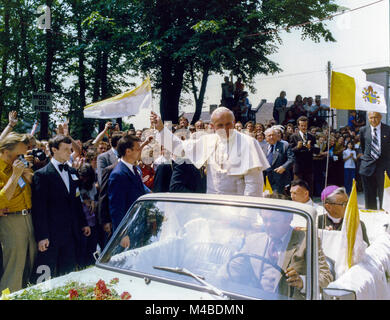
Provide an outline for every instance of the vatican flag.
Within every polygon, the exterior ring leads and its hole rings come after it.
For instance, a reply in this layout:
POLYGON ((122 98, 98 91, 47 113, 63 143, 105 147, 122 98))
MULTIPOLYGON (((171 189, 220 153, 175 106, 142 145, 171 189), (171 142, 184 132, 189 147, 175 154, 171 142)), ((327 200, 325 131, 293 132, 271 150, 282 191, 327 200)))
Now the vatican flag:
POLYGON ((134 89, 120 94, 116 96, 97 102, 91 104, 84 107, 84 117, 89 118, 106 119, 119 118, 137 114, 142 109, 152 108, 152 101, 151 84, 148 76, 141 85, 134 89))
POLYGON ((384 88, 376 83, 365 81, 357 81, 354 78, 342 73, 336 72, 332 72, 330 96, 330 107, 336 109, 373 111, 383 113, 387 113, 387 110, 384 92, 384 88))
POLYGON ((269 195, 273 194, 273 191, 269 181, 268 176, 266 176, 266 183, 264 185, 263 190, 263 194, 271 194, 269 195))
POLYGON ((386 171, 385 170, 384 187, 383 202, 382 206, 385 212, 390 213, 390 180, 386 171))
POLYGON ((363 258, 367 245, 364 241, 361 226, 357 199, 356 182, 357 181, 353 180, 353 185, 349 199, 345 211, 341 232, 341 240, 340 247, 335 259, 335 264, 336 278, 338 278, 355 264, 359 263, 363 258))

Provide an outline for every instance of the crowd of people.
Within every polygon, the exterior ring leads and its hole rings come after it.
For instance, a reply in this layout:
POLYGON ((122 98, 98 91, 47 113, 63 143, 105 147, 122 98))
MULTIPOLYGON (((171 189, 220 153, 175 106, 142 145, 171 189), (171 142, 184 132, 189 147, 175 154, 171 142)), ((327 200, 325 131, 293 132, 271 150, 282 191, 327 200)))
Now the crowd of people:
MULTIPOLYGON (((12 130, 18 121, 16 112, 9 112, 9 123, 0 136, 0 238, 2 253, 2 275, 0 283, 0 290, 8 288, 13 292, 39 280, 47 267, 52 278, 93 264, 95 251, 104 247, 132 204, 142 195, 151 192, 178 192, 232 194, 251 196, 262 196, 264 183, 268 179, 274 192, 290 199, 297 199, 297 188, 307 195, 302 202, 310 204, 311 198, 322 195, 327 186, 331 185, 346 188, 336 194, 349 198, 353 177, 359 182, 358 170, 363 153, 359 128, 365 124, 356 120, 356 113, 352 113, 348 125, 339 130, 328 130, 328 124, 320 111, 329 112, 316 98, 316 105, 311 105, 312 98, 307 99, 308 105, 298 96, 293 106, 287 110, 286 119, 277 117, 265 123, 257 123, 246 119, 247 94, 239 78, 233 87, 227 77, 222 102, 226 105, 218 108, 213 112, 210 123, 200 120, 193 125, 183 116, 169 129, 153 111, 150 117, 151 129, 121 131, 118 125, 107 122, 103 131, 94 139, 86 141, 75 140, 71 137, 67 123, 58 125, 55 135, 48 141, 38 141, 33 135, 17 133, 12 130), (326 165, 329 157, 329 167, 326 186, 326 165), (329 138, 329 152, 326 146, 329 138)), ((275 111, 286 106, 284 91, 275 102, 275 111)), ((120 244, 125 247, 130 246, 130 239, 125 240, 120 244)), ((329 201, 329 212, 333 212, 331 205, 336 202, 329 201)))

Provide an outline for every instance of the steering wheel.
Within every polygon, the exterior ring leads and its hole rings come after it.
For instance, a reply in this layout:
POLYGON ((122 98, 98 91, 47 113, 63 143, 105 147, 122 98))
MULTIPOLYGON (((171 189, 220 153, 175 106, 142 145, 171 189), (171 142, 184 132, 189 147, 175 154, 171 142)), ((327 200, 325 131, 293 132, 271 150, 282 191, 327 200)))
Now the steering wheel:
POLYGON ((240 253, 233 255, 229 260, 226 266, 229 278, 232 278, 230 271, 230 265, 233 260, 242 257, 246 258, 249 261, 250 258, 252 258, 263 261, 264 263, 268 264, 278 271, 281 275, 283 279, 283 280, 287 280, 287 277, 285 273, 281 267, 274 263, 269 259, 264 257, 265 256, 260 256, 255 254, 243 253, 240 253))

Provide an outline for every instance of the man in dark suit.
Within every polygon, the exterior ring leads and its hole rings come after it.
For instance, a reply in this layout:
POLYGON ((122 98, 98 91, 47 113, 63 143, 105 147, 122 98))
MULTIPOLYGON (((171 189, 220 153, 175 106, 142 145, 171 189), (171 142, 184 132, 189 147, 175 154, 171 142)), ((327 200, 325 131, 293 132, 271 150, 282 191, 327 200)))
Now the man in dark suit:
POLYGON ((112 171, 109 177, 108 186, 109 209, 112 221, 113 232, 116 229, 127 212, 132 205, 138 198, 146 193, 141 177, 136 167, 136 162, 140 159, 141 151, 140 139, 132 135, 125 135, 118 141, 117 149, 120 160, 116 167, 112 171))
MULTIPOLYGON (((102 227, 105 235, 99 238, 99 245, 102 249, 108 241, 112 233, 112 222, 109 207, 108 184, 109 178, 113 170, 118 163, 118 158, 114 163, 107 167, 103 169, 99 193, 98 208, 98 216, 97 214, 99 225, 103 226, 102 227)), ((146 141, 141 144, 141 149, 151 142, 150 136, 146 141)))
POLYGON ((172 162, 172 174, 170 182, 169 192, 190 193, 206 193, 206 177, 203 169, 197 169, 193 164, 188 161, 180 161, 172 162))
MULTIPOLYGON (((270 210, 263 210, 261 214, 265 231, 248 235, 243 248, 237 252, 241 255, 230 261, 220 272, 222 279, 227 279, 250 287, 259 288, 267 292, 275 293, 296 299, 304 299, 305 284, 304 279, 307 270, 306 251, 306 231, 296 229, 291 227, 291 222, 293 218, 293 214, 282 214, 278 212, 270 210)), ((320 244, 318 250, 318 265, 319 269, 318 278, 320 288, 326 288, 333 278, 320 244)))
POLYGON ((98 214, 97 216, 99 225, 103 228, 103 232, 99 238, 99 246, 103 249, 105 245, 108 241, 112 233, 112 222, 109 210, 108 185, 109 177, 115 167, 118 163, 118 159, 116 162, 107 167, 103 169, 102 174, 102 178, 99 192, 98 203, 98 214))
POLYGON ((103 169, 117 162, 118 158, 119 158, 117 150, 117 144, 119 140, 123 135, 122 133, 118 132, 113 134, 111 140, 111 144, 112 148, 106 152, 101 154, 97 157, 97 172, 99 185, 101 185, 102 181, 102 175, 103 169))
POLYGON ((68 162, 72 153, 71 146, 71 141, 68 136, 58 135, 49 141, 49 148, 52 155, 51 161, 43 168, 35 172, 33 179, 32 192, 32 217, 36 240, 38 244, 38 252, 36 264, 37 269, 33 279, 43 272, 42 266, 48 266, 52 277, 67 273, 73 271, 77 265, 79 259, 78 254, 78 245, 82 236, 89 236, 91 232, 83 212, 80 198, 79 181, 76 170, 68 166, 68 162))
POLYGON ((295 158, 290 146, 279 141, 278 141, 276 129, 270 128, 265 131, 265 137, 268 144, 267 154, 267 158, 269 163, 271 167, 265 170, 265 175, 268 176, 272 189, 273 190, 281 194, 285 193, 284 192, 285 186, 291 182, 290 169, 293 165, 295 158))
POLYGON ((300 116, 297 121, 299 132, 291 136, 290 141, 291 141, 290 145, 295 156, 295 162, 293 168, 294 180, 301 179, 305 181, 309 184, 310 194, 313 194, 313 159, 314 145, 316 144, 316 140, 314 136, 308 133, 308 118, 304 116, 300 116))
POLYGON ((376 210, 382 208, 384 184, 384 171, 386 170, 389 175, 390 173, 390 128, 388 125, 381 123, 381 114, 377 112, 368 112, 368 118, 369 124, 359 130, 360 135, 361 147, 363 155, 360 159, 361 160, 359 172, 361 176, 362 180, 365 199, 365 205, 366 209, 371 209, 376 210), (377 196, 379 197, 380 203, 379 208, 377 205, 377 196))

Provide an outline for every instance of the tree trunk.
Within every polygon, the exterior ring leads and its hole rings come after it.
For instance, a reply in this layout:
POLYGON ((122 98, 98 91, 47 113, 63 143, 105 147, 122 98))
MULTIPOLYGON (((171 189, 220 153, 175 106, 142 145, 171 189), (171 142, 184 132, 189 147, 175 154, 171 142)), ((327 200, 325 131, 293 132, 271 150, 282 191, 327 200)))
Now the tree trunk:
MULTIPOLYGON (((2 114, 5 110, 5 105, 6 85, 8 66, 9 50, 9 46, 2 44, 4 52, 2 59, 1 73, 0 96, 0 125, 1 123, 2 114)), ((10 23, 9 25, 10 17, 10 12, 9 3, 8 1, 4 1, 4 32, 3 39, 9 39, 10 37, 10 23)))
MULTIPOLYGON (((195 102, 195 111, 191 124, 194 125, 200 118, 202 110, 207 84, 209 73, 209 66, 204 66, 203 71, 200 90, 198 97, 194 92, 195 102)), ((196 87, 194 87, 195 84, 193 80, 193 91, 195 90, 196 92, 196 87)))
MULTIPOLYGON (((45 93, 51 93, 52 87, 52 70, 55 51, 53 41, 53 35, 51 30, 46 30, 46 59, 44 79, 45 89, 45 93)), ((40 129, 40 140, 47 140, 49 137, 48 133, 49 117, 49 113, 45 112, 41 112, 40 117, 41 128, 40 129)), ((46 4, 51 9, 53 1, 52 0, 48 0, 46 4)))
MULTIPOLYGON (((82 39, 83 35, 82 28, 82 18, 79 13, 77 16, 77 21, 78 47, 79 45, 78 58, 79 61, 78 66, 79 90, 79 116, 81 127, 81 140, 86 141, 90 139, 93 131, 94 123, 95 121, 92 119, 85 119, 83 115, 83 111, 86 104, 86 93, 87 87, 85 75, 85 66, 84 64, 86 59, 85 56, 85 50, 80 47, 84 44, 82 39)), ((77 6, 75 12, 80 12, 80 2, 77 2, 77 6)))
POLYGON ((35 82, 34 75, 32 67, 32 65, 30 62, 30 58, 28 53, 27 44, 27 36, 26 23, 24 23, 28 20, 26 18, 23 14, 23 10, 18 10, 19 16, 20 25, 21 39, 22 54, 24 63, 22 65, 26 67, 28 74, 30 82, 31 87, 34 93, 38 91, 38 89, 35 82))
POLYGON ((160 110, 161 116, 163 121, 172 121, 173 124, 177 124, 178 122, 179 105, 180 97, 183 85, 184 69, 184 63, 175 63, 168 59, 163 62, 161 67, 162 79, 161 95, 160 106, 160 110))
MULTIPOLYGON (((105 99, 109 97, 108 82, 108 52, 105 48, 102 53, 101 66, 100 80, 101 88, 101 100, 105 99)), ((99 123, 99 132, 103 131, 105 126, 105 120, 100 120, 99 123)))

